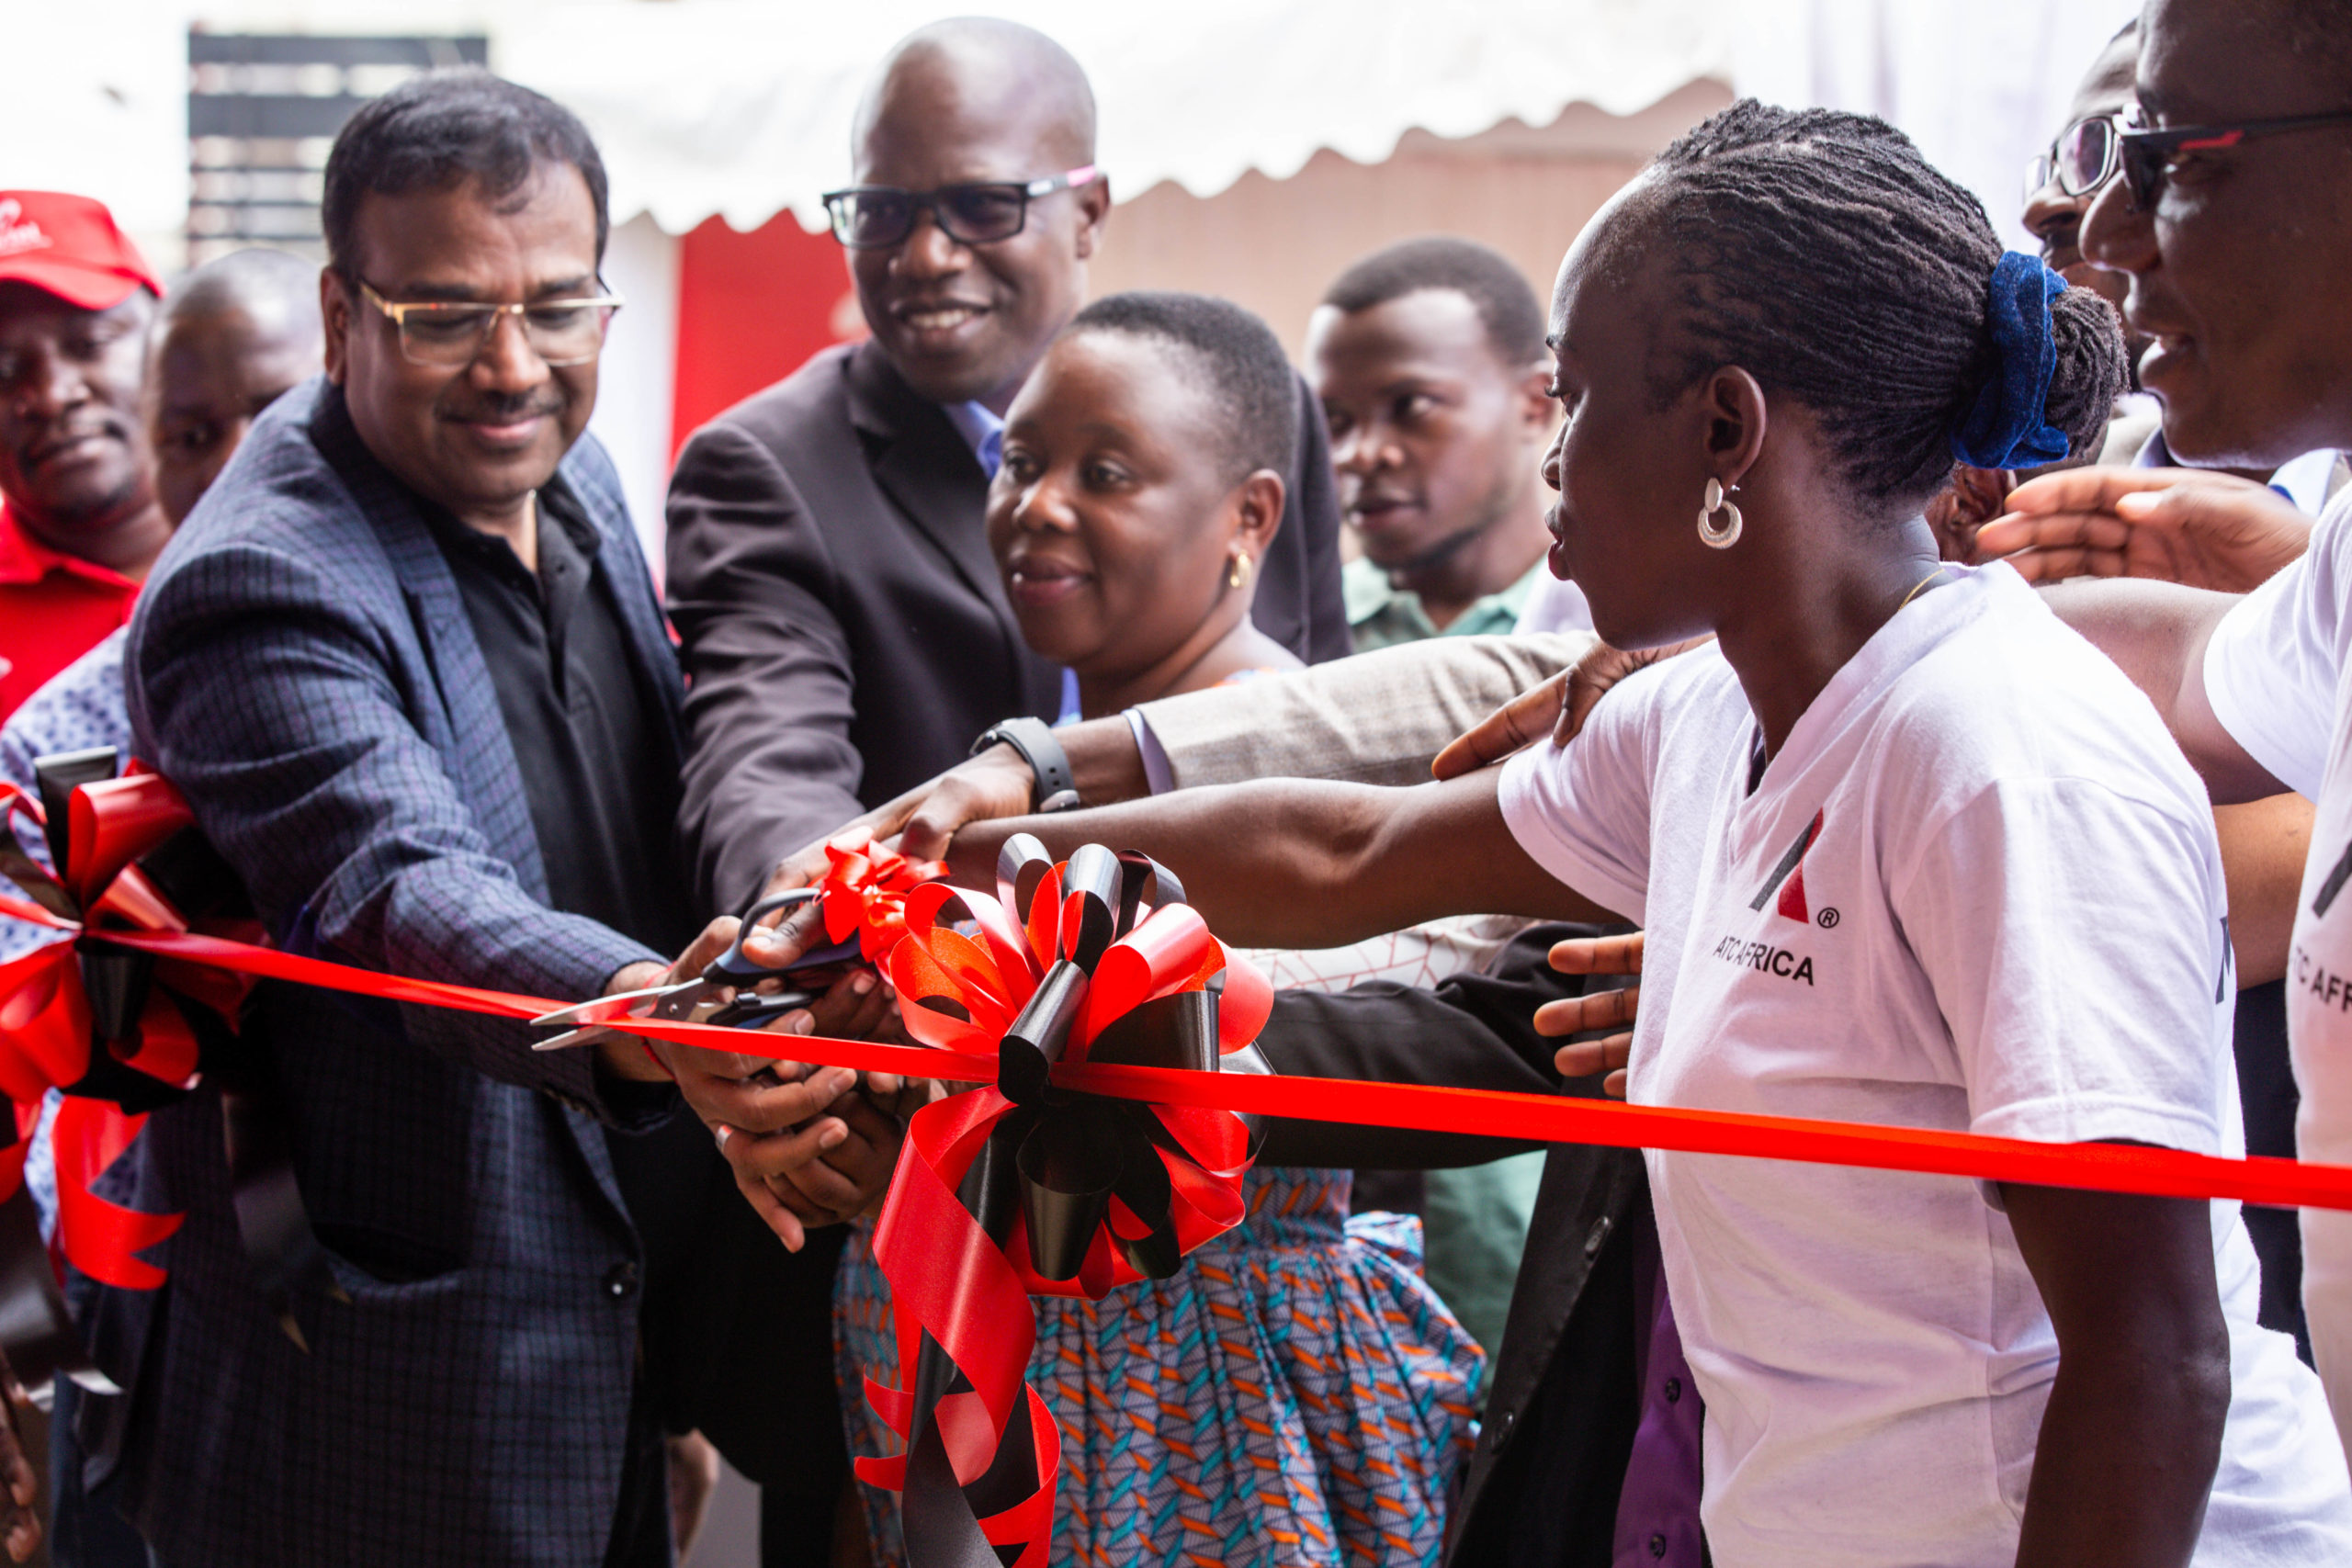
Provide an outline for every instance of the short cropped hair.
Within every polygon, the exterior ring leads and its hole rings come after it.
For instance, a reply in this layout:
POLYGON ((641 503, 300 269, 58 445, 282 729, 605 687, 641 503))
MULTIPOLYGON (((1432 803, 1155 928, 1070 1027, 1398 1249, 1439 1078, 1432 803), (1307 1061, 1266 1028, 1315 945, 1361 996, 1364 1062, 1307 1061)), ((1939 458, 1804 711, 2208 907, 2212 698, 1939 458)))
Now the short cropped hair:
POLYGON ((332 271, 351 281, 356 217, 364 197, 445 189, 469 180, 492 203, 516 197, 542 164, 564 164, 578 169, 587 186, 595 212, 595 254, 601 267, 609 229, 606 174, 592 138, 576 116, 545 96, 470 66, 421 73, 362 107, 337 135, 326 164, 321 220, 332 271))
POLYGON ((1519 367, 1546 359, 1545 311, 1533 288, 1512 262, 1487 246, 1457 236, 1433 235, 1394 243, 1354 263, 1330 286, 1322 302, 1351 315, 1419 291, 1436 289, 1461 293, 1475 306, 1491 346, 1505 364, 1519 367))
POLYGON ((1279 341, 1261 319, 1236 303, 1203 295, 1170 291, 1134 291, 1104 297, 1078 312, 1063 333, 1118 333, 1159 341, 1177 348, 1222 423, 1222 445, 1228 481, 1235 484, 1257 470, 1269 469, 1287 479, 1295 457, 1301 408, 1297 379, 1279 341))

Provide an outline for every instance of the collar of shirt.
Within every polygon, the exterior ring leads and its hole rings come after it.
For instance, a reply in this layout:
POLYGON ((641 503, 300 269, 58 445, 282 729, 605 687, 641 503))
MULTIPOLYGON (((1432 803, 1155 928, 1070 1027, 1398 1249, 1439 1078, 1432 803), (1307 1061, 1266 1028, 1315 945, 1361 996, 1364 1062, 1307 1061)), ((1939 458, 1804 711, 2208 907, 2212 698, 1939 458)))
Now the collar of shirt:
POLYGON ((105 566, 43 546, 20 527, 4 501, 0 501, 0 584, 26 585, 39 582, 52 572, 64 571, 108 587, 135 591, 134 581, 105 566))
POLYGON ((603 542, 595 527, 559 474, 537 492, 537 531, 543 571, 536 572, 525 567, 505 538, 470 526, 445 508, 411 491, 410 496, 446 552, 452 548, 469 552, 511 583, 531 585, 533 592, 547 592, 546 571, 551 553, 560 552, 582 569, 594 569, 603 542))
POLYGON ((1514 628, 1523 606, 1548 571, 1545 560, 1540 558, 1521 577, 1505 588, 1477 599, 1442 630, 1431 622, 1416 593, 1393 587, 1385 570, 1360 557, 1342 570, 1342 589, 1346 611, 1358 652, 1434 637, 1509 633, 1514 628))
POLYGON ((943 412, 971 449, 987 477, 992 481, 1001 465, 1005 421, 978 400, 941 405, 943 412))

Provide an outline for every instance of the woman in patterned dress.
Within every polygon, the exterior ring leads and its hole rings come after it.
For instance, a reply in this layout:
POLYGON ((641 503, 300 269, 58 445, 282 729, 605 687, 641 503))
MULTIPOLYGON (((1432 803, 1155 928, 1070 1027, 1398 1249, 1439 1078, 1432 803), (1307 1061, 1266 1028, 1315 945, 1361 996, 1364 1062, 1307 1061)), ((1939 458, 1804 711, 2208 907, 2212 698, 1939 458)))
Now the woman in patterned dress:
MULTIPOLYGON (((1421 1278, 1419 1222, 1389 1214, 1350 1215, 1348 1171, 1254 1168, 1245 1179, 1246 1222, 1195 1251, 1174 1276, 1116 1289, 1102 1301, 1040 1297, 1030 1376, 1060 1428, 1062 1450, 1052 1562, 1061 1565, 1436 1564, 1442 1547, 1445 1506, 1470 1448, 1482 1353, 1421 1278)), ((1296 665, 1248 620, 1254 565, 1279 525, 1295 423, 1295 379, 1272 332, 1240 308, 1193 295, 1112 296, 1080 313, 1012 404, 988 515, 989 536, 1025 639, 1074 671, 1075 714, 1095 717, 1154 698, 1296 665)), ((888 1286, 872 1260, 870 1221, 857 1223, 842 1259, 835 1293, 839 1380, 853 1452, 878 1456, 898 1443, 863 1400, 865 1377, 899 1383, 888 1286)), ((861 1486, 876 1563, 904 1562, 895 1494, 861 1486)))

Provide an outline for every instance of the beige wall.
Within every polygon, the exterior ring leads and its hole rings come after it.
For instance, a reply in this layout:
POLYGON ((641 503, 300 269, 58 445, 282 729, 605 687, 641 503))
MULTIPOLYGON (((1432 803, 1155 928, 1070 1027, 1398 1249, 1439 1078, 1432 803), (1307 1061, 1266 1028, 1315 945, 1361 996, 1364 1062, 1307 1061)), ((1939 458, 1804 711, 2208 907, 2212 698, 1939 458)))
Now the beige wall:
POLYGON ((1293 178, 1277 182, 1252 172, 1226 191, 1204 200, 1166 184, 1118 203, 1090 281, 1095 296, 1137 288, 1187 288, 1230 297, 1261 313, 1296 356, 1308 316, 1329 283, 1351 261, 1390 242, 1417 234, 1454 231, 1487 243, 1512 258, 1546 296, 1560 258, 1591 213, 1672 138, 1731 101, 1730 89, 1717 81, 1693 82, 1641 114, 1622 118, 1574 105, 1550 126, 1532 130, 1511 121, 1472 138, 1448 141, 1419 131, 1408 132, 1388 161, 1367 166, 1323 151, 1293 178))

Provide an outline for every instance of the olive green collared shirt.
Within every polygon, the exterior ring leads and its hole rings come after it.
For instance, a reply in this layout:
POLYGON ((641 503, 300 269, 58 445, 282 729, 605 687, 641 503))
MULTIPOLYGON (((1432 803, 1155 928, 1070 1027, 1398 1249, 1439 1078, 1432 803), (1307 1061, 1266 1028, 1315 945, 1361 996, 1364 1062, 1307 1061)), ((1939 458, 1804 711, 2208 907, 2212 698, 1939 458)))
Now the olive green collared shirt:
POLYGON ((1512 631, 1523 607, 1548 571, 1546 561, 1541 558, 1521 578, 1504 589, 1477 599, 1448 626, 1441 630, 1430 620, 1415 592, 1392 587, 1385 572, 1365 558, 1359 558, 1343 568, 1341 592, 1357 653, 1442 636, 1505 635, 1512 631))

